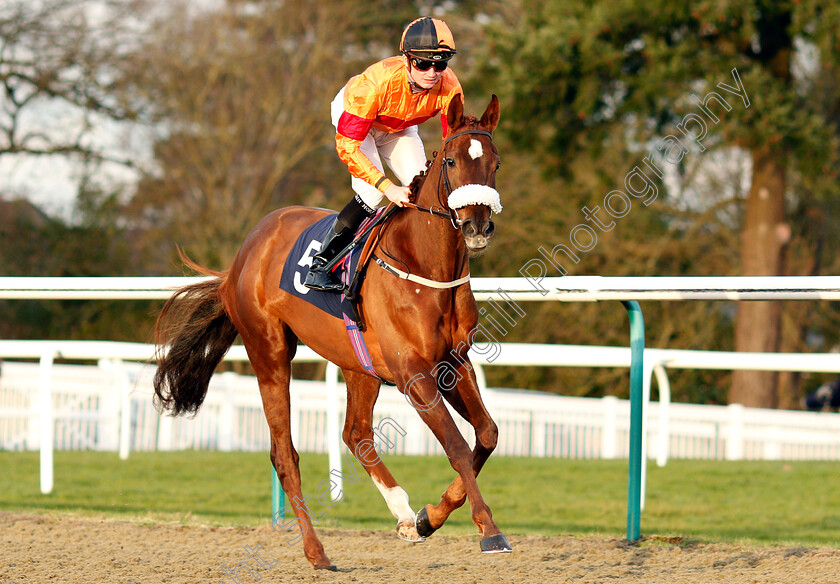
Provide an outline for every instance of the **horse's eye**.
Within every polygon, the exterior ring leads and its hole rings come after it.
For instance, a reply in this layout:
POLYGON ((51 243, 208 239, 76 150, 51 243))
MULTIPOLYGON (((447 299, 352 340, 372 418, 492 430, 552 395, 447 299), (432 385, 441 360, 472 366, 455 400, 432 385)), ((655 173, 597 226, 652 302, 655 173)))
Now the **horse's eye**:
POLYGON ((496 167, 496 171, 498 171, 501 165, 501 161, 498 161, 496 167))
POLYGON ((446 162, 448 166, 453 167, 455 166, 455 162, 454 158, 450 157, 446 157, 448 158, 445 158, 445 162, 446 162))

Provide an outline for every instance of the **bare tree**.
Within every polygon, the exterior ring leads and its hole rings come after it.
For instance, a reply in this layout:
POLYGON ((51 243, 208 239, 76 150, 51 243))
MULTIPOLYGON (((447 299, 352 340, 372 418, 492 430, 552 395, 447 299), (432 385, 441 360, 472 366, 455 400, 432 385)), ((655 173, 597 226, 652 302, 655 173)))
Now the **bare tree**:
POLYGON ((320 148, 330 146, 334 132, 330 126, 329 103, 352 71, 352 35, 359 22, 353 15, 351 2, 340 0, 313 2, 229 2, 219 11, 191 13, 186 3, 173 5, 144 47, 135 57, 134 70, 141 72, 134 91, 153 106, 159 134, 155 147, 156 177, 143 183, 135 198, 135 207, 159 225, 171 224, 175 240, 200 262, 219 267, 227 265, 245 234, 267 211, 289 199, 280 189, 283 180, 294 166, 320 148))
POLYGON ((138 115, 135 108, 117 98, 115 91, 120 82, 117 65, 121 55, 136 37, 138 21, 132 14, 142 14, 138 0, 6 0, 0 7, 0 155, 77 155, 89 160, 114 161, 131 165, 129 157, 115 155, 97 147, 91 137, 95 126, 105 120, 132 120, 138 115))

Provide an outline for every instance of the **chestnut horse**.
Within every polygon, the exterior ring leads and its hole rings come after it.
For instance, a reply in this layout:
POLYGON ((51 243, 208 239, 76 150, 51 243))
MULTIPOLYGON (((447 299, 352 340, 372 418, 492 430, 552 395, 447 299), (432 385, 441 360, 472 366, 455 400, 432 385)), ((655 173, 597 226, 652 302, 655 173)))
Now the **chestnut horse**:
POLYGON ((196 411, 203 402, 212 373, 237 336, 241 337, 258 380, 271 438, 271 460, 301 528, 305 555, 315 568, 335 569, 314 530, 303 500, 298 462, 290 431, 290 366, 299 340, 342 369, 347 385, 347 408, 343 440, 354 454, 361 442, 373 440, 372 418, 382 379, 395 383, 415 407, 443 447, 457 476, 436 505, 427 505, 414 515, 407 496, 381 460, 364 466, 398 522, 397 531, 402 540, 421 541, 443 525, 450 514, 469 500, 472 517, 481 534, 482 552, 511 552, 511 547, 495 522, 475 479, 497 444, 497 427, 484 406, 467 352, 478 323, 477 305, 467 280, 470 256, 483 251, 494 231, 491 207, 500 210, 494 179, 500 160, 491 135, 499 120, 499 103, 495 94, 480 119, 464 116, 460 95, 452 100, 447 116, 449 134, 432 163, 413 183, 413 203, 434 213, 404 209, 390 217, 375 242, 373 237, 366 245, 408 272, 426 279, 425 283, 396 277, 392 271, 371 265, 361 289, 366 327, 364 339, 379 378, 367 374, 355 356, 343 321, 278 288, 286 257, 300 232, 330 212, 322 209, 288 207, 266 215, 247 237, 228 271, 218 273, 191 266, 214 278, 179 289, 163 308, 156 326, 156 341, 160 349, 154 389, 159 403, 174 415, 196 411), (475 449, 470 448, 441 399, 441 395, 475 428, 475 449), (454 204, 449 196, 458 186, 469 194, 454 204), (457 383, 444 384, 439 378, 444 367, 457 383), (495 203, 479 202, 488 192, 495 196, 495 203))

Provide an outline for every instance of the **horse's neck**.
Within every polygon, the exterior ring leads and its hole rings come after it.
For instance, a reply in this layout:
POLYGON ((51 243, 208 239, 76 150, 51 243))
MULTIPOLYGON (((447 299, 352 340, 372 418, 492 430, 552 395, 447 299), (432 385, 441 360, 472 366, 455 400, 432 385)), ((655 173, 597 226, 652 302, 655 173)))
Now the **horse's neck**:
MULTIPOLYGON (((413 273, 429 278, 443 280, 455 279, 466 274, 468 269, 466 265, 467 257, 465 246, 459 230, 455 229, 450 219, 415 210, 406 209, 401 214, 392 234, 391 247, 399 247, 402 253, 396 257, 407 264, 413 273)), ((442 156, 437 156, 417 194, 416 204, 428 208, 443 210, 440 204, 445 203, 446 193, 438 190, 444 188, 441 178, 441 166, 442 156)))

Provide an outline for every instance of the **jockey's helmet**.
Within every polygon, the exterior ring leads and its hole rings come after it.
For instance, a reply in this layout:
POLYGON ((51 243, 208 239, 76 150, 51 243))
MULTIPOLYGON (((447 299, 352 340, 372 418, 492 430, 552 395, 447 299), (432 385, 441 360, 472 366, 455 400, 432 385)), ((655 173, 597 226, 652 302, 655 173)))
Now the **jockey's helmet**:
POLYGON ((442 61, 451 59, 456 53, 454 40, 451 32, 447 25, 441 20, 429 17, 422 17, 411 22, 405 29, 402 35, 399 48, 400 52, 406 55, 417 57, 425 60, 442 61))

